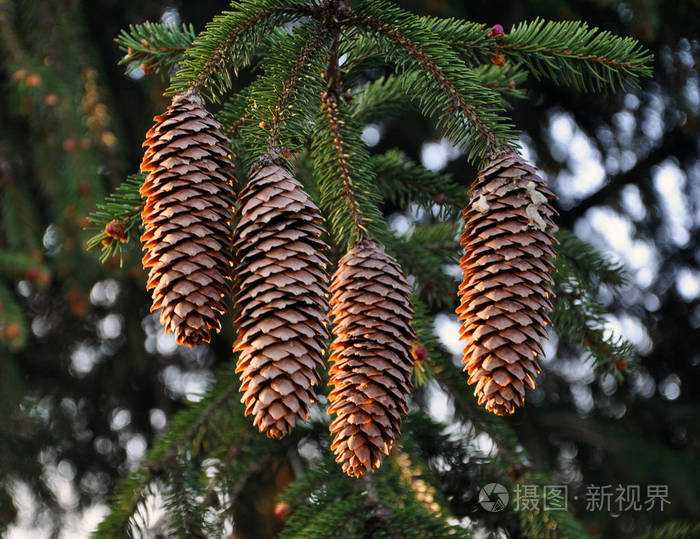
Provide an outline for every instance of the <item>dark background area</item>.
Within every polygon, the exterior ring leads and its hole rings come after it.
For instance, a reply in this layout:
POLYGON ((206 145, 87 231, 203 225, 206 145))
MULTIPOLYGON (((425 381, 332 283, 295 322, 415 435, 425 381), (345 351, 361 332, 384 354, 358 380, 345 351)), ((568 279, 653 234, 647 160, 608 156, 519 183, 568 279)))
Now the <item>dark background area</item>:
MULTIPOLYGON (((204 387, 216 365, 230 358, 230 327, 206 349, 176 350, 150 314, 138 252, 130 252, 122 269, 112 263, 101 266, 93 253, 85 253, 84 219, 101 197, 139 167, 142 138, 154 116, 168 105, 162 93, 167 84, 154 76, 126 77, 114 38, 127 25, 164 17, 193 24, 198 30, 226 5, 222 2, 163 2, 47 0, 42 2, 0 2, 0 39, 3 53, 0 72, 0 192, 3 215, 0 252, 0 523, 36 521, 43 529, 71 525, 66 516, 103 501, 119 477, 134 467, 168 417, 204 387)), ((414 11, 509 26, 534 17, 585 20, 593 26, 637 38, 655 54, 654 78, 617 95, 586 95, 531 78, 527 83, 528 100, 515 102, 510 113, 537 165, 545 172, 560 197, 560 223, 626 264, 631 277, 619 296, 601 289, 600 298, 615 317, 611 321, 637 348, 639 362, 629 365, 623 383, 598 373, 576 352, 554 342, 536 393, 509 422, 532 457, 534 468, 546 470, 579 496, 573 510, 591 533, 615 538, 641 532, 645 526, 673 520, 696 521, 700 518, 700 387, 700 284, 698 230, 700 225, 699 86, 698 75, 700 8, 696 2, 630 1, 455 2, 434 0, 398 3, 414 11), (586 511, 586 485, 668 485, 670 504, 660 511, 615 514, 586 511), (593 161, 605 170, 605 179, 598 185, 580 164, 593 161)), ((428 122, 408 114, 378 127, 382 135, 373 152, 398 147, 420 162, 427 142, 440 141, 428 122)), ((475 174, 462 156, 447 160, 445 169, 467 188, 475 174)))

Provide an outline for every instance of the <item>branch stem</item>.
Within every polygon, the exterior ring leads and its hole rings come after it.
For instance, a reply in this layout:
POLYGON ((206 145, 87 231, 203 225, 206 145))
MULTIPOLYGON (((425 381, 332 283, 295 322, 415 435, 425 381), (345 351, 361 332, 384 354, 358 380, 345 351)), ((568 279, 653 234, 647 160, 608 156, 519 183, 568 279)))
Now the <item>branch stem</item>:
POLYGON ((347 156, 344 139, 342 132, 343 121, 340 117, 340 105, 339 100, 342 93, 342 82, 339 61, 340 27, 337 21, 341 11, 347 9, 342 2, 335 0, 330 0, 326 3, 331 9, 327 18, 327 22, 330 27, 332 42, 328 66, 325 75, 327 82, 327 90, 321 95, 321 104, 323 112, 327 116, 334 140, 335 157, 340 171, 341 179, 353 218, 354 226, 356 235, 355 239, 359 240, 365 237, 367 229, 367 224, 361 212, 359 203, 355 195, 347 160, 347 156))

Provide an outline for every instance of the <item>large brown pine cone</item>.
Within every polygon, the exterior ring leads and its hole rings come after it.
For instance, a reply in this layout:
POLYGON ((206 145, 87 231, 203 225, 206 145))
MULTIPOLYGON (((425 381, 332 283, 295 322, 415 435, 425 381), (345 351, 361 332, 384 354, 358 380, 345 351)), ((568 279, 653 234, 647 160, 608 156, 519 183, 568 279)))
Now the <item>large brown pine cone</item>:
POLYGON ((148 132, 144 144, 147 148, 140 169, 149 173, 139 192, 147 199, 142 214, 145 230, 141 238, 147 252, 143 258, 143 266, 150 269, 147 288, 153 290, 152 311, 162 307, 160 319, 166 330, 174 333, 178 343, 193 346, 210 340, 211 330, 220 331, 219 315, 227 310, 223 297, 229 293, 231 233, 230 227, 233 193, 231 183, 231 164, 225 144, 229 140, 220 132, 220 125, 204 107, 201 98, 191 91, 175 96, 165 113, 154 118, 155 124, 148 132))
POLYGON ((331 283, 331 298, 334 340, 331 346, 331 374, 328 414, 338 414, 329 429, 334 436, 332 447, 336 454, 336 461, 342 464, 343 471, 352 477, 357 477, 380 466, 382 452, 388 454, 396 437, 400 434, 401 419, 407 412, 407 400, 412 388, 410 377, 413 362, 411 347, 416 335, 410 325, 414 312, 409 298, 410 292, 406 278, 399 265, 376 240, 368 239, 354 244, 340 261, 331 283))
POLYGON ((321 382, 317 370, 323 368, 323 356, 329 336, 327 331, 328 291, 327 259, 320 252, 328 248, 320 237, 323 232, 319 211, 296 179, 282 166, 269 162, 253 168, 247 185, 240 195, 240 221, 235 230, 234 248, 236 263, 234 286, 236 313, 234 323, 238 331, 238 338, 233 348, 240 353, 236 371, 241 373, 243 397, 247 415, 254 414, 254 424, 270 438, 280 438, 290 432, 298 419, 308 418, 310 403, 316 399, 313 386, 321 382))
POLYGON ((460 265, 464 275, 459 291, 461 302, 457 312, 462 323, 460 334, 465 341, 463 363, 469 375, 469 384, 476 384, 475 393, 480 404, 486 403, 486 408, 497 415, 514 412, 515 405, 524 405, 525 388, 535 389, 535 377, 540 371, 537 356, 542 354, 540 340, 547 338, 546 325, 551 323, 547 314, 552 308, 550 301, 553 265, 549 257, 554 257, 552 233, 556 228, 551 218, 557 213, 549 203, 554 196, 532 166, 514 151, 507 151, 494 158, 478 175, 470 191, 471 199, 463 213, 465 228, 460 241, 465 250, 460 265))

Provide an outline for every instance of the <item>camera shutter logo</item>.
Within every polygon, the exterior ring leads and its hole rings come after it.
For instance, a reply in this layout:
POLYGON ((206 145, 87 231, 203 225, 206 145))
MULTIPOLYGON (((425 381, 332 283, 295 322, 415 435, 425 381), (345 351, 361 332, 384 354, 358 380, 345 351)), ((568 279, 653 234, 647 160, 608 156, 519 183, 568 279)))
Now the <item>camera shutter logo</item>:
POLYGON ((483 509, 489 512, 498 512, 503 510, 506 506, 509 499, 509 495, 506 489, 503 485, 496 483, 490 483, 481 488, 478 499, 479 503, 483 509))

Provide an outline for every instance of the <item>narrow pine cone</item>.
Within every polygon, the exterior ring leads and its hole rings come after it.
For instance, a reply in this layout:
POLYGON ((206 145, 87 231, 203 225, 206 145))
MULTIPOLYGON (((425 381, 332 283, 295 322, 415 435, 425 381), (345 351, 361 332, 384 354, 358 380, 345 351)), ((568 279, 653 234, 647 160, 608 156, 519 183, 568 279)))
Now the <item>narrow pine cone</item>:
POLYGON ((557 213, 549 203, 554 196, 532 166, 514 151, 508 151, 499 155, 480 172, 470 191, 471 198, 463 213, 465 228, 460 241, 465 250, 460 263, 464 275, 459 291, 461 302, 457 312, 462 323, 459 335, 465 341, 463 363, 469 375, 469 384, 476 384, 475 392, 479 404, 485 404, 488 410, 498 415, 513 414, 516 405, 523 406, 526 388, 535 389, 535 377, 540 371, 537 356, 542 354, 541 339, 547 339, 546 325, 551 323, 547 314, 552 307, 550 302, 553 264, 548 257, 554 257, 552 233, 556 228, 551 218, 557 213))
POLYGON ((341 259, 332 281, 331 315, 334 322, 334 340, 331 346, 330 392, 328 414, 338 414, 329 429, 334 436, 331 448, 336 452, 336 461, 342 464, 343 471, 352 477, 357 477, 380 466, 382 452, 388 454, 396 438, 400 433, 401 419, 407 412, 407 400, 412 388, 410 377, 413 360, 411 348, 416 335, 410 325, 414 312, 409 298, 410 292, 406 278, 399 265, 376 240, 369 239, 355 244, 341 259))
POLYGON ((254 414, 254 424, 270 438, 281 438, 290 432, 298 419, 308 418, 310 404, 315 400, 314 385, 321 383, 317 370, 323 368, 323 356, 329 336, 327 331, 328 287, 327 260, 321 252, 328 248, 320 237, 323 232, 319 211, 299 182, 282 166, 270 163, 255 168, 251 173, 248 184, 240 194, 240 221, 235 230, 234 248, 236 263, 234 290, 236 313, 234 323, 239 333, 233 349, 240 352, 236 371, 241 373, 243 398, 247 415, 254 414))
POLYGON ((147 289, 153 289, 152 311, 161 308, 160 320, 168 332, 173 331, 178 343, 193 346, 210 340, 211 330, 220 331, 219 315, 227 310, 223 298, 229 292, 231 235, 230 225, 233 194, 231 183, 232 164, 225 146, 228 139, 220 132, 220 125, 204 107, 201 99, 192 92, 176 95, 165 113, 154 118, 155 124, 148 132, 144 145, 147 149, 140 168, 149 174, 139 192, 147 199, 142 214, 145 230, 141 238, 147 252, 143 258, 143 268, 150 268, 147 289))

